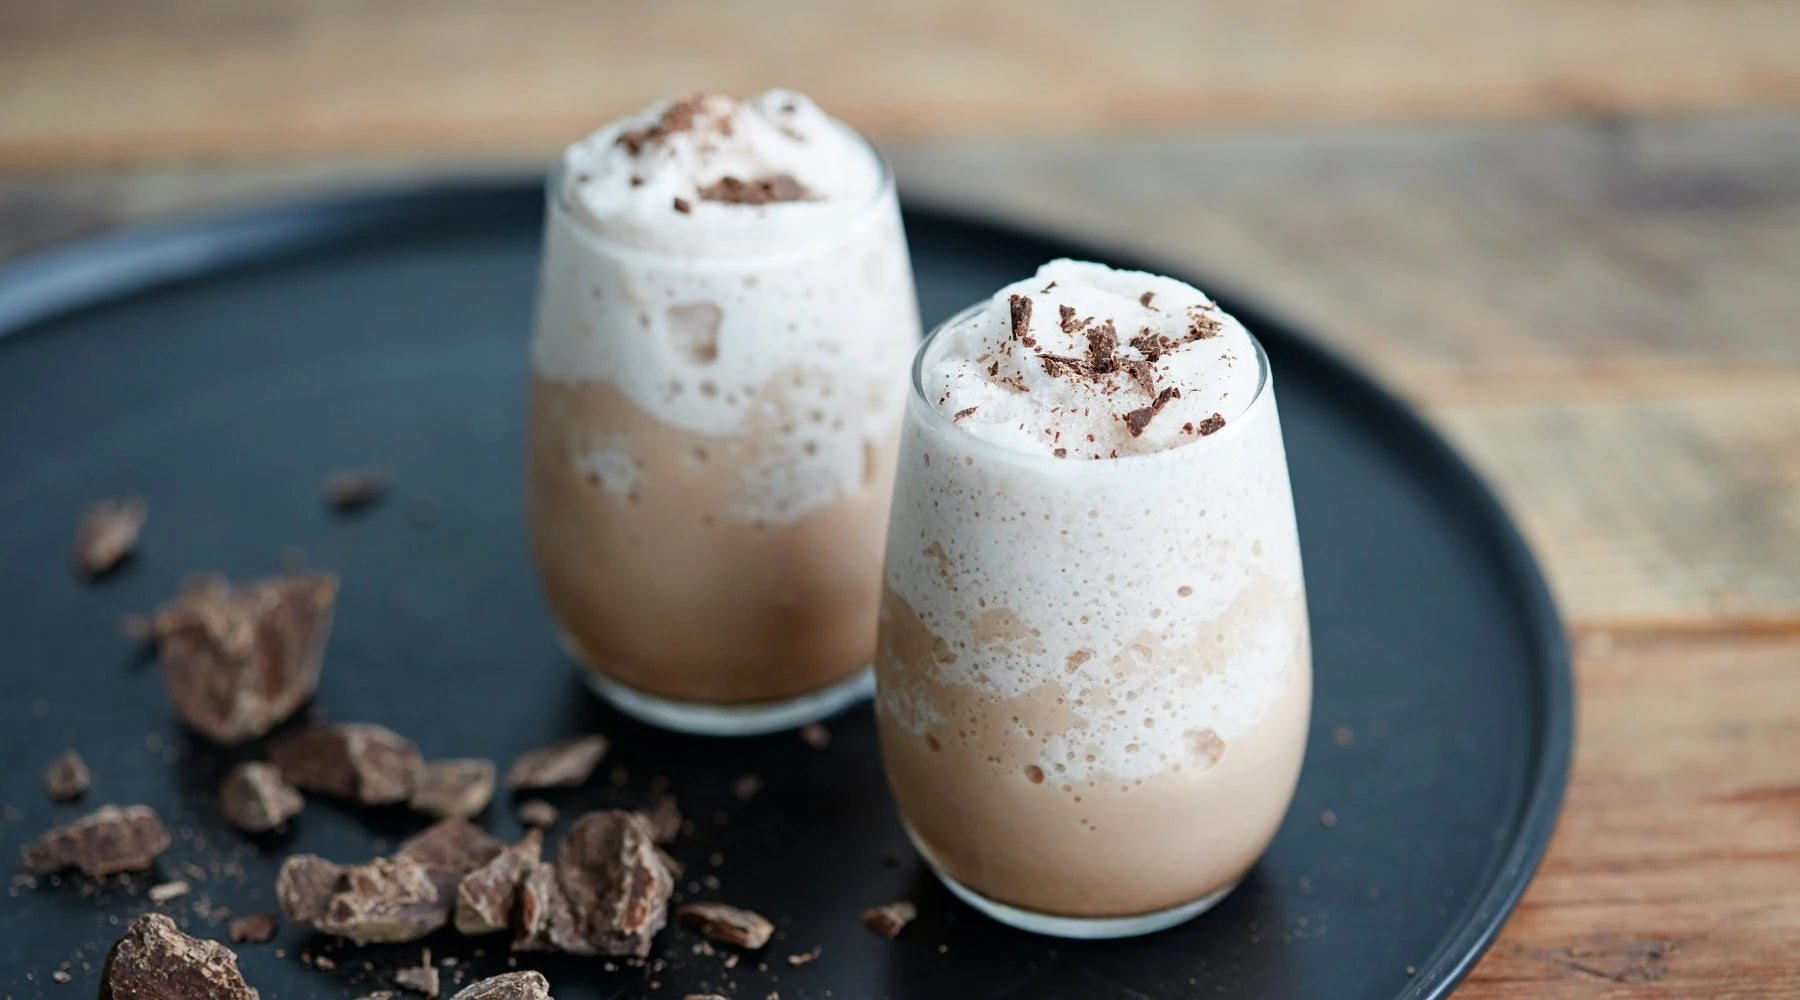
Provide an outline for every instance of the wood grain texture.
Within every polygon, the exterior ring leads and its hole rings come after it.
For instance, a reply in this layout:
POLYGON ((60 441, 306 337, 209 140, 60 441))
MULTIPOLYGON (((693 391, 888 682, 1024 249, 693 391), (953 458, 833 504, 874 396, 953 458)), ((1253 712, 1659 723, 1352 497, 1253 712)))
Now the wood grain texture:
POLYGON ((465 0, 11 0, 0 5, 0 167, 16 168, 348 152, 548 152, 595 124, 664 94, 698 88, 744 92, 779 83, 815 92, 856 126, 885 140, 957 134, 1123 132, 1197 123, 1537 116, 1586 109, 1633 114, 1791 108, 1800 103, 1800 62, 1793 58, 1800 6, 1775 0, 1261 0, 1083 2, 1079 0, 882 0, 848 5, 827 0, 725 6, 703 0, 516 0, 506 3, 465 0))

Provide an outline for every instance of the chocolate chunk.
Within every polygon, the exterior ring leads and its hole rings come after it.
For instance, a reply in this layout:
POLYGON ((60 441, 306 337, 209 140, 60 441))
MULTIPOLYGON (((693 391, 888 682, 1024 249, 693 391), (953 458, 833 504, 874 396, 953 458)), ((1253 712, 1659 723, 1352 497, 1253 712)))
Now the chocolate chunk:
MULTIPOLYGON (((415 941, 448 924, 454 901, 454 882, 432 877, 434 872, 413 859, 395 856, 344 869, 336 888, 313 929, 352 940, 358 944, 415 941)), ((288 918, 296 923, 301 923, 291 911, 288 918)))
POLYGON ((654 841, 658 844, 666 844, 672 842, 680 833, 682 820, 675 795, 666 794, 658 797, 652 808, 640 811, 651 831, 654 841))
POLYGON ((430 868, 443 869, 452 872, 459 878, 492 860, 505 849, 505 844, 462 817, 450 817, 439 821, 402 843, 395 853, 394 857, 408 859, 430 868))
POLYGON ((773 924, 761 915, 749 910, 718 903, 696 903, 682 906, 677 910, 677 918, 682 925, 712 940, 746 949, 758 949, 767 944, 774 930, 773 924))
POLYGON ((809 199, 813 195, 797 179, 787 174, 778 174, 749 181, 728 175, 700 189, 699 196, 704 200, 750 205, 760 205, 775 202, 789 202, 809 199))
POLYGON ((917 915, 916 905, 908 901, 899 901, 865 910, 861 920, 869 929, 886 938, 895 938, 917 915))
POLYGON ((367 804, 386 804, 406 801, 416 789, 424 764, 414 743, 381 726, 370 724, 340 724, 305 728, 283 736, 270 746, 270 757, 287 780, 301 789, 367 804))
POLYGON ((809 964, 819 958, 822 953, 822 947, 816 946, 807 952, 791 954, 786 957, 787 964, 792 967, 797 967, 809 964))
POLYGON ((521 755, 510 768, 505 780, 506 787, 514 789, 534 789, 578 786, 586 781, 609 749, 606 737, 595 734, 559 742, 521 755))
POLYGON ((1201 311, 1196 307, 1191 307, 1189 314, 1190 323, 1186 339, 1187 343, 1217 336, 1222 329, 1223 323, 1216 318, 1201 311))
POLYGON ((265 832, 282 827, 288 819, 302 810, 304 801, 300 794, 283 779, 280 769, 272 764, 261 762, 246 762, 233 769, 222 782, 219 792, 221 812, 226 820, 238 829, 250 832, 265 832))
POLYGON ((138 917, 109 952, 101 973, 100 1000, 259 1000, 259 992, 248 985, 238 969, 236 955, 221 943, 191 937, 181 932, 166 914, 148 913, 138 917))
POLYGON ((1158 394, 1151 405, 1124 414, 1125 421, 1132 436, 1140 436, 1154 417, 1171 399, 1180 397, 1179 387, 1170 386, 1158 394))
POLYGON ((514 943, 515 950, 554 949, 576 954, 647 955, 654 935, 666 923, 668 899, 673 889, 673 878, 655 845, 649 825, 640 814, 617 810, 591 812, 577 819, 559 845, 554 866, 539 865, 526 879, 522 890, 521 935, 514 943))
POLYGON ((477 981, 455 994, 450 1000, 551 1000, 548 982, 542 974, 534 971, 508 973, 477 981))
POLYGON ((375 470, 336 471, 326 478, 323 489, 325 500, 333 508, 342 513, 347 513, 372 505, 388 492, 391 483, 385 475, 375 470))
POLYGON ((1201 421, 1197 428, 1197 432, 1202 436, 1207 436, 1225 427, 1225 421, 1221 414, 1216 412, 1201 421))
POLYGON ((91 784, 91 774, 77 750, 69 749, 59 756, 46 768, 42 775, 43 786, 50 797, 58 801, 68 801, 79 797, 85 793, 91 784))
POLYGON ((542 799, 532 799, 519 804, 517 811, 517 817, 521 823, 532 827, 547 828, 555 824, 559 814, 557 808, 542 799))
POLYGON ((970 406, 955 413, 952 418, 952 423, 958 422, 962 419, 974 414, 978 408, 977 406, 970 406))
POLYGON ((1147 308, 1153 308, 1152 304, 1155 294, 1153 291, 1146 291, 1141 295, 1139 300, 1141 305, 1147 308))
POLYGON ((74 867, 91 877, 147 869, 171 843, 171 838, 156 813, 147 805, 120 806, 107 805, 75 821, 48 831, 23 849, 23 862, 28 869, 38 872, 52 872, 74 867))
POLYGON ((338 582, 334 575, 277 576, 234 589, 218 576, 192 581, 175 601, 158 610, 146 631, 158 641, 170 701, 186 723, 216 742, 232 744, 265 734, 310 699, 317 685, 322 654, 329 632, 338 582))
POLYGON ((395 985, 412 992, 424 995, 429 1000, 435 1000, 439 996, 440 986, 439 970, 431 964, 429 950, 424 953, 420 966, 397 969, 393 977, 395 985))
POLYGON ((1034 346, 1029 330, 1033 304, 1030 297, 1014 293, 1009 299, 1011 339, 1022 341, 1028 346, 1034 346))
POLYGON ((442 817, 472 817, 486 808, 494 792, 496 771, 493 761, 482 759, 455 759, 427 762, 409 804, 415 810, 442 817))
POLYGON ((1116 327, 1110 319, 1104 323, 1086 331, 1088 368, 1092 373, 1103 374, 1114 371, 1117 366, 1115 355, 1118 342, 1116 327))
POLYGON ((508 926, 517 901, 520 885, 528 874, 540 865, 542 830, 530 829, 521 840, 462 878, 457 889, 454 919, 456 929, 467 936, 502 931, 508 926))
POLYGON ((278 928, 278 915, 271 912, 260 912, 238 917, 229 923, 229 935, 232 942, 265 943, 274 937, 278 928))
POLYGON ((1063 332, 1072 334, 1080 331, 1085 324, 1076 319, 1076 311, 1072 306, 1066 305, 1059 306, 1060 326, 1063 332))
POLYGON ((691 213, 692 207, 690 202, 683 198, 676 196, 673 200, 673 209, 679 213, 686 214, 691 213))
POLYGON ((815 722, 802 726, 799 732, 801 740, 814 749, 822 749, 828 746, 831 740, 830 732, 823 724, 815 722))
POLYGON ((78 528, 74 545, 74 563, 79 572, 90 579, 98 577, 116 566, 133 552, 147 515, 147 506, 140 497, 130 496, 97 502, 85 514, 78 528))
POLYGON ((276 893, 278 904, 290 923, 311 930, 316 929, 323 918, 331 898, 335 893, 346 868, 316 855, 299 854, 290 856, 283 862, 277 878, 276 893))

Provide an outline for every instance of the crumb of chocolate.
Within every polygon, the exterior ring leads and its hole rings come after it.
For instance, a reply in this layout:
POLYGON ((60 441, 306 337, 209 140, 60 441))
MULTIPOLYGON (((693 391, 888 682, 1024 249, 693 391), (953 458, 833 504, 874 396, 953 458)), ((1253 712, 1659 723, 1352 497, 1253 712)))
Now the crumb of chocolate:
POLYGON ((73 551, 73 559, 78 572, 89 579, 97 578, 124 561, 135 549, 141 529, 147 518, 147 505, 139 496, 129 496, 99 501, 89 508, 78 526, 73 551))
POLYGON ((473 817, 487 807, 495 788, 496 769, 493 762, 485 759, 451 759, 426 762, 417 786, 409 800, 410 807, 418 811, 441 817, 473 817))
POLYGON ((641 812, 652 833, 654 841, 659 844, 666 844, 674 841, 681 831, 682 821, 676 797, 670 793, 659 796, 650 808, 641 812))
POLYGON ((734 797, 740 801, 747 802, 756 796, 762 788, 764 783, 762 778, 758 775, 752 774, 743 774, 733 781, 732 790, 734 797))
POLYGON ((1334 812, 1330 809, 1325 809, 1320 812, 1318 819, 1321 826, 1327 829, 1334 828, 1337 822, 1337 818, 1334 812))
POLYGON ((187 895, 191 892, 191 886, 187 881, 176 880, 155 885, 148 890, 147 895, 151 902, 158 906, 187 895))
POLYGON ((384 497, 390 487, 390 482, 386 475, 376 470, 367 469, 334 472, 325 479, 323 493, 326 503, 339 513, 348 513, 371 506, 384 497))
POLYGON ((418 748, 409 740, 381 726, 363 722, 308 727, 286 734, 272 743, 268 755, 286 780, 302 790, 338 797, 367 805, 399 803, 408 800, 416 789, 424 766, 418 748))
POLYGON ((1340 725, 1333 728, 1332 737, 1335 744, 1340 747, 1346 747, 1352 744, 1355 738, 1354 732, 1349 726, 1340 725))
POLYGON ((676 916, 682 925, 714 941, 750 950, 762 948, 773 934, 774 926, 768 919, 753 911, 720 903, 694 903, 679 907, 676 916))
POLYGON ((615 141, 632 155, 637 155, 647 146, 664 143, 668 136, 693 129, 695 116, 703 109, 704 96, 696 94, 671 102, 655 122, 642 128, 621 132, 615 141))
POLYGON ((1155 308, 1151 305, 1156 294, 1152 291, 1146 291, 1140 296, 1139 300, 1141 305, 1147 308, 1155 308))
POLYGON ((676 212, 686 214, 691 213, 692 207, 689 201, 680 197, 673 198, 673 207, 676 212))
POLYGON ((822 749, 829 745, 831 739, 829 730, 821 723, 814 722, 801 727, 799 734, 803 742, 816 749, 822 749))
POLYGON ((75 749, 69 749, 57 757, 42 773, 42 782, 47 794, 55 801, 68 801, 81 797, 91 785, 91 774, 80 754, 75 749))
POLYGON ((955 413, 952 418, 952 423, 960 422, 960 420, 974 414, 977 410, 979 406, 970 406, 955 413))
POLYGON ((454 920, 455 929, 467 936, 506 930, 516 906, 520 887, 525 877, 541 863, 542 830, 535 828, 528 830, 522 839, 463 877, 457 887, 454 920))
POLYGON ((883 937, 891 939, 899 935, 904 928, 917 917, 917 908, 912 902, 902 900, 865 910, 862 916, 862 922, 871 930, 883 937))
POLYGON ((53 981, 59 984, 66 984, 72 981, 72 975, 69 971, 62 969, 57 969, 50 974, 53 981))
POLYGON ((228 932, 231 941, 241 943, 266 943, 274 937, 279 925, 278 915, 272 912, 258 912, 236 918, 231 921, 228 932))
POLYGON ((265 832, 282 827, 289 818, 301 811, 305 803, 300 793, 283 778, 280 769, 272 764, 261 762, 245 762, 230 771, 219 788, 220 809, 225 819, 236 828, 249 832, 265 832))
POLYGON ((559 845, 554 864, 540 864, 525 879, 521 895, 519 935, 513 943, 514 950, 556 950, 579 955, 647 956, 653 937, 666 923, 668 901, 675 883, 643 815, 621 810, 588 812, 573 823, 559 845))
POLYGON ((1053 450, 1053 456, 1057 458, 1063 458, 1067 456, 1067 448, 1059 447, 1053 450))
POLYGON ((32 872, 47 873, 74 867, 91 877, 147 869, 171 843, 170 835, 153 809, 143 805, 120 806, 107 805, 70 823, 51 829, 22 849, 23 863, 32 872))
POLYGON ((822 946, 816 946, 808 951, 801 953, 791 954, 786 957, 787 964, 791 967, 799 967, 810 963, 818 959, 822 953, 822 946))
POLYGON ((157 611, 145 630, 158 643, 169 700, 187 724, 217 743, 233 744, 262 735, 293 714, 315 692, 338 587, 338 578, 327 573, 272 577, 235 588, 216 575, 191 581, 177 598, 157 611))
POLYGON ((728 175, 698 190, 701 199, 734 204, 755 205, 812 199, 812 193, 790 174, 777 174, 748 181, 728 175))
POLYGON ((429 1000, 436 1000, 440 991, 439 970, 431 964, 430 951, 426 950, 422 954, 420 966, 397 969, 393 975, 394 985, 411 992, 423 995, 429 1000))
POLYGON ((1128 412, 1123 416, 1128 429, 1133 437, 1140 436, 1154 417, 1167 403, 1170 399, 1179 398, 1180 392, 1178 387, 1170 386, 1158 394, 1151 405, 1128 412))
POLYGON ((1034 346, 1034 341, 1030 336, 1029 329, 1033 303, 1030 297, 1014 293, 1009 299, 1011 339, 1025 342, 1025 346, 1034 346))
POLYGON ((1053 280, 1043 288, 1039 293, 1047 293, 1052 290, 1057 286, 1057 282, 1053 280))
POLYGON ((1201 421, 1196 428, 1198 434, 1202 436, 1208 436, 1225 427, 1225 421, 1221 414, 1216 412, 1201 421))
POLYGON ((1081 321, 1076 320, 1076 310, 1067 304, 1059 306, 1059 323, 1063 332, 1072 334, 1080 331, 1085 324, 1081 321))
POLYGON ((629 185, 634 188, 642 186, 644 182, 644 177, 634 174, 629 177, 629 185))
POLYGON ((547 828, 554 825, 559 815, 558 810, 548 802, 541 799, 532 799, 519 804, 517 811, 517 817, 522 824, 532 827, 547 828))
POLYGON ((139 916, 109 952, 101 972, 100 1000, 257 1000, 259 993, 247 984, 238 969, 236 954, 218 942, 191 937, 181 932, 168 916, 155 912, 139 916))
POLYGON ((452 872, 459 878, 492 860, 505 849, 504 843, 462 817, 446 817, 403 842, 393 856, 411 860, 428 867, 452 872))
POLYGON ((551 1000, 548 982, 542 974, 534 971, 508 973, 474 982, 454 995, 450 1000, 551 1000))
POLYGON ((505 786, 514 789, 535 789, 578 786, 586 782, 607 752, 609 744, 605 737, 595 734, 563 741, 522 754, 513 764, 505 777, 505 786))

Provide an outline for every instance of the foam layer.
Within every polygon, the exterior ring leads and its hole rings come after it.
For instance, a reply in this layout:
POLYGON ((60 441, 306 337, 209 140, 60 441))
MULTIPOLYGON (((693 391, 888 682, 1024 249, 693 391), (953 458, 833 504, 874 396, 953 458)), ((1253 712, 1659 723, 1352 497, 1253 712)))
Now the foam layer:
POLYGON ((966 433, 1021 451, 1077 459, 1099 459, 1171 449, 1204 438, 1242 415, 1255 397, 1260 377, 1255 349, 1245 328, 1198 290, 1172 278, 1059 259, 1043 266, 1033 278, 1004 287, 983 307, 963 315, 939 333, 920 378, 927 399, 966 433))

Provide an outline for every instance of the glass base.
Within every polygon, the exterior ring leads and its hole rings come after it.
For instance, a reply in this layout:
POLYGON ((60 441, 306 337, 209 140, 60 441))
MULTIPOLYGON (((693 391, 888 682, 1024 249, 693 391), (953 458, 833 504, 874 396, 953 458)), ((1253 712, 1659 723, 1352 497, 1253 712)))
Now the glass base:
POLYGON ((1210 909, 1238 886, 1237 880, 1199 899, 1155 912, 1117 917, 1075 917, 1046 914, 1025 910, 987 898, 940 871, 927 859, 927 864, 938 878, 956 897, 994 920, 1015 928, 1039 934, 1070 939, 1097 940, 1139 936, 1163 930, 1191 919, 1210 909))
POLYGON ((650 725, 672 731, 705 736, 743 736, 758 735, 796 728, 828 717, 872 697, 875 688, 872 667, 865 667, 843 680, 823 689, 782 701, 739 704, 714 704, 674 701, 640 691, 603 676, 578 661, 577 668, 597 695, 625 714, 650 725))

